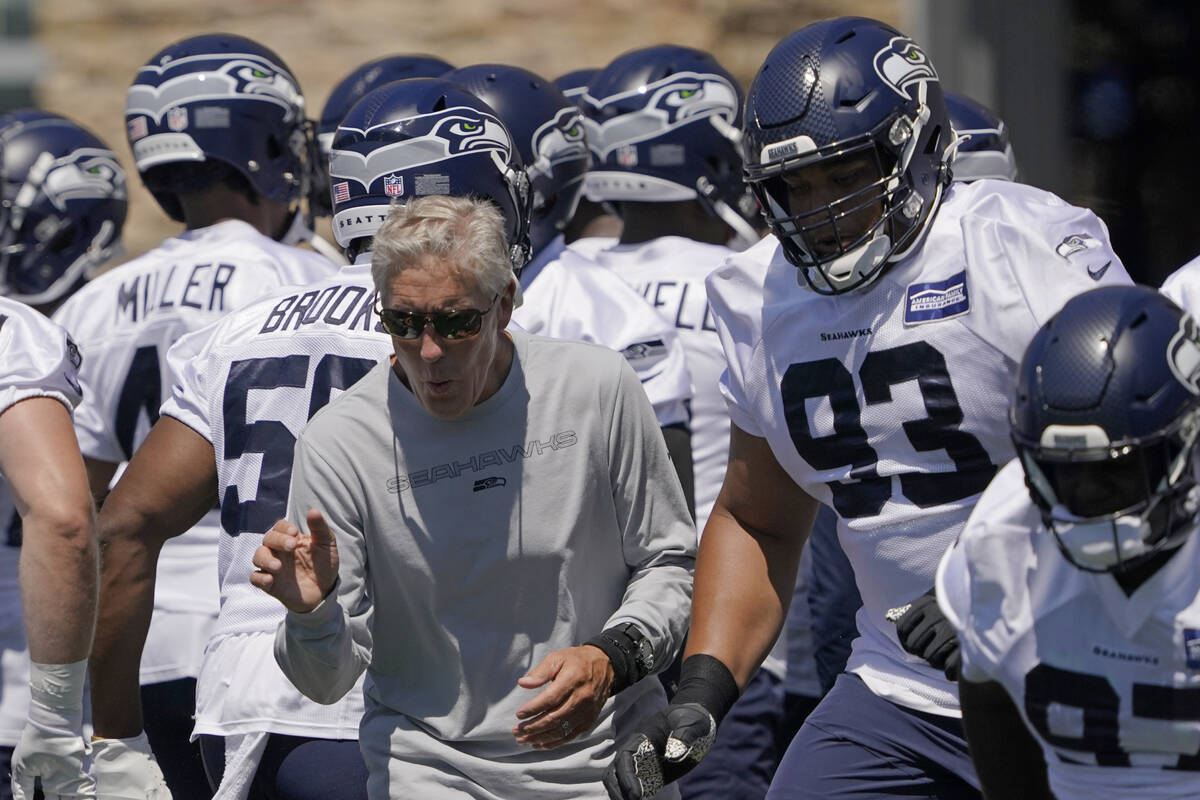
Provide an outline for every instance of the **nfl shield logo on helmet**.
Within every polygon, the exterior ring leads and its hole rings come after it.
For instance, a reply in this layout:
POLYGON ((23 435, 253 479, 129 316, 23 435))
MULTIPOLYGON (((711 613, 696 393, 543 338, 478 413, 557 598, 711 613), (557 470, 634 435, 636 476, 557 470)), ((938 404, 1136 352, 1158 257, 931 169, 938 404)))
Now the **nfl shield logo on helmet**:
POLYGON ((622 145, 616 149, 616 159, 619 165, 626 167, 633 167, 638 165, 638 153, 636 145, 622 145))
POLYGON ((188 127, 188 113, 185 107, 175 106, 168 111, 166 117, 167 124, 170 129, 177 132, 184 130, 188 127))
POLYGON ((395 197, 403 195, 403 176, 392 174, 384 177, 383 182, 384 191, 386 195, 395 197))

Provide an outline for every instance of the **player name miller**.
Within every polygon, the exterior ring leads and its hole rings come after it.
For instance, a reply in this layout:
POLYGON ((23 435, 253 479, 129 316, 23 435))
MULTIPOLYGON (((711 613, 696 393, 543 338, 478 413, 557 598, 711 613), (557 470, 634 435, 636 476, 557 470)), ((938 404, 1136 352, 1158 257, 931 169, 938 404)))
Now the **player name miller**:
POLYGON ((863 328, 844 331, 826 332, 820 332, 820 341, 832 341, 848 339, 871 335, 874 331, 869 328, 863 328))

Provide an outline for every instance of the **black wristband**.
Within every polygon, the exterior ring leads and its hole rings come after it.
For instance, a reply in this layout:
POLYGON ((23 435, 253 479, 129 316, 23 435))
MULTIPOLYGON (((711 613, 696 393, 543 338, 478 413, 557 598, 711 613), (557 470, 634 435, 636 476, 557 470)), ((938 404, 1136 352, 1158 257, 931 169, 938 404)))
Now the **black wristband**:
POLYGON ((705 654, 695 654, 684 660, 681 666, 678 688, 670 703, 677 705, 690 702, 698 703, 708 711, 718 725, 738 698, 739 692, 735 679, 729 669, 715 657, 705 654))
POLYGON ((619 628, 608 628, 584 643, 601 649, 609 658, 614 670, 614 681, 610 693, 615 694, 640 680, 645 674, 640 668, 637 657, 637 645, 631 637, 619 628))

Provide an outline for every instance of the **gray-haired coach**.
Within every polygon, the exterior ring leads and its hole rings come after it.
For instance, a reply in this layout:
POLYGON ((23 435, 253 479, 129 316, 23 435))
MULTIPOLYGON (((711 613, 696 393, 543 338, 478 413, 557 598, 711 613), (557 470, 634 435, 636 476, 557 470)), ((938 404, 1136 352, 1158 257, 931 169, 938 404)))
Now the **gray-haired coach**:
POLYGON ((372 797, 605 798, 601 778, 624 720, 666 703, 658 680, 642 680, 671 662, 686 635, 696 535, 655 417, 636 377, 619 352, 506 330, 516 292, 500 212, 484 200, 425 196, 394 208, 375 236, 372 268, 383 326, 393 338, 395 354, 316 415, 297 442, 288 518, 306 520, 307 535, 285 520, 276 524, 254 556, 255 582, 290 609, 276 639, 276 658, 304 695, 330 703, 347 691, 365 668, 366 711, 360 733, 372 797))

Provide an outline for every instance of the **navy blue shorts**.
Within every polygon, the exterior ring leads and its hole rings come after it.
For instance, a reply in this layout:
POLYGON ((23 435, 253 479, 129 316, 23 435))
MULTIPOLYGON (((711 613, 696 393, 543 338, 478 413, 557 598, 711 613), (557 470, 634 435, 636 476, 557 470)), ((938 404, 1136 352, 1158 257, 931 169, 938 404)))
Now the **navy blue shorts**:
POLYGON ((759 669, 720 725, 714 746, 696 768, 678 781, 682 800, 699 800, 703 798, 719 798, 723 800, 762 800, 788 743, 785 737, 785 713, 784 690, 782 680, 764 669, 759 669))
POLYGON ((940 800, 979 800, 981 795, 960 720, 905 709, 873 694, 858 677, 843 672, 832 689, 808 717, 785 754, 773 780, 766 800, 865 800, 869 798, 936 798, 940 800))
POLYGON ((212 794, 208 786, 198 744, 190 740, 194 724, 193 719, 196 681, 193 677, 143 685, 140 691, 144 720, 145 733, 174 800, 210 800, 212 794))
MULTIPOLYGON (((271 733, 249 793, 250 800, 367 800, 367 771, 357 740, 331 740, 291 736, 271 733)), ((210 785, 215 790, 219 785, 224 771, 224 737, 202 734, 199 738, 210 785)))

